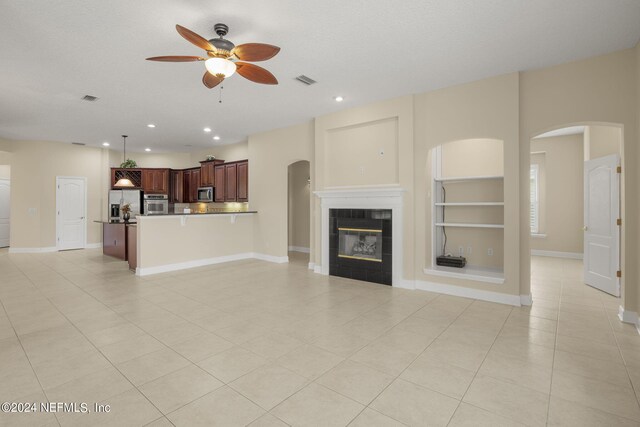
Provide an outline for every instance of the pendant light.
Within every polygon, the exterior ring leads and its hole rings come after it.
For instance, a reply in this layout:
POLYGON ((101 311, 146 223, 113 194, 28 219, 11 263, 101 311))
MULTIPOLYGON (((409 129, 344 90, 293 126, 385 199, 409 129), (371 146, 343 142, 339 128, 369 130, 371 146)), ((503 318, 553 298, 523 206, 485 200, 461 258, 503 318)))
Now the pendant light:
MULTIPOLYGON (((135 187, 135 186, 129 178, 127 173, 125 170, 123 178, 121 178, 115 183, 114 187, 118 188, 135 187)), ((122 135, 123 139, 124 150, 123 153, 123 163, 126 162, 126 141, 127 135, 122 135)))

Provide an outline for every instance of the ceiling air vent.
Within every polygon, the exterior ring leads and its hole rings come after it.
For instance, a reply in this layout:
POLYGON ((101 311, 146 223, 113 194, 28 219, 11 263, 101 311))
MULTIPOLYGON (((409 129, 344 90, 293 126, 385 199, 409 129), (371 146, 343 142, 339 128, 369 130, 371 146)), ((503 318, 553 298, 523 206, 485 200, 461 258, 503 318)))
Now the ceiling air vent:
POLYGON ((90 95, 86 95, 80 99, 86 101, 93 102, 99 99, 98 98, 98 97, 90 95))
POLYGON ((298 75, 300 76, 295 77, 295 79, 307 85, 311 85, 317 83, 316 81, 312 79, 307 76, 303 75, 298 75))
POLYGON ((85 143, 77 142, 72 142, 73 145, 83 146, 87 145, 85 143))

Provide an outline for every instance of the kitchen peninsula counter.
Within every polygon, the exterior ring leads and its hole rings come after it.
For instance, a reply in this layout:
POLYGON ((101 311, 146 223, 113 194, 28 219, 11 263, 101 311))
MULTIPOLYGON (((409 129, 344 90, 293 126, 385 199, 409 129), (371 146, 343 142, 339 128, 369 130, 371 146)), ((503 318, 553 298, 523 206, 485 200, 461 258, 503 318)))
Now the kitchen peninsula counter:
POLYGON ((224 212, 153 214, 155 215, 136 215, 136 238, 137 242, 136 255, 136 274, 141 276, 185 269, 254 257, 253 250, 254 226, 258 211, 224 211, 224 212))

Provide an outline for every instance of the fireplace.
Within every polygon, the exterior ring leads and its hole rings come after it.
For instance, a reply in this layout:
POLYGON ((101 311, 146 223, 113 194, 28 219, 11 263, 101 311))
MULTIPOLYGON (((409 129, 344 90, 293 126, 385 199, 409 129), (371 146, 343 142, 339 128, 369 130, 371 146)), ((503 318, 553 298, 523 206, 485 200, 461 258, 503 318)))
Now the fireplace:
POLYGON ((329 274, 332 275, 388 285, 392 285, 392 211, 388 209, 329 209, 330 230, 329 243, 329 274))

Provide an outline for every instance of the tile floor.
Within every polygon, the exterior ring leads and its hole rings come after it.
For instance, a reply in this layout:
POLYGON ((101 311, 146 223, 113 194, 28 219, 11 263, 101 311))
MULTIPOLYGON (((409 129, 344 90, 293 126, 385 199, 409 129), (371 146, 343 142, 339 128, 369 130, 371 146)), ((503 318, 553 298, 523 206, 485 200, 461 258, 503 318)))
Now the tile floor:
POLYGON ((581 284, 581 262, 547 258, 533 258, 533 308, 518 308, 418 291, 410 291, 312 274, 298 253, 287 266, 257 261, 238 262, 138 279, 131 275, 122 263, 102 256, 99 250, 27 255, 8 254, 0 251, 0 400, 18 402, 86 402, 112 405, 110 413, 0 413, 0 425, 231 426, 238 425, 267 426, 304 425, 350 426, 609 425, 640 425, 640 337, 633 327, 617 321, 618 300, 581 284))

